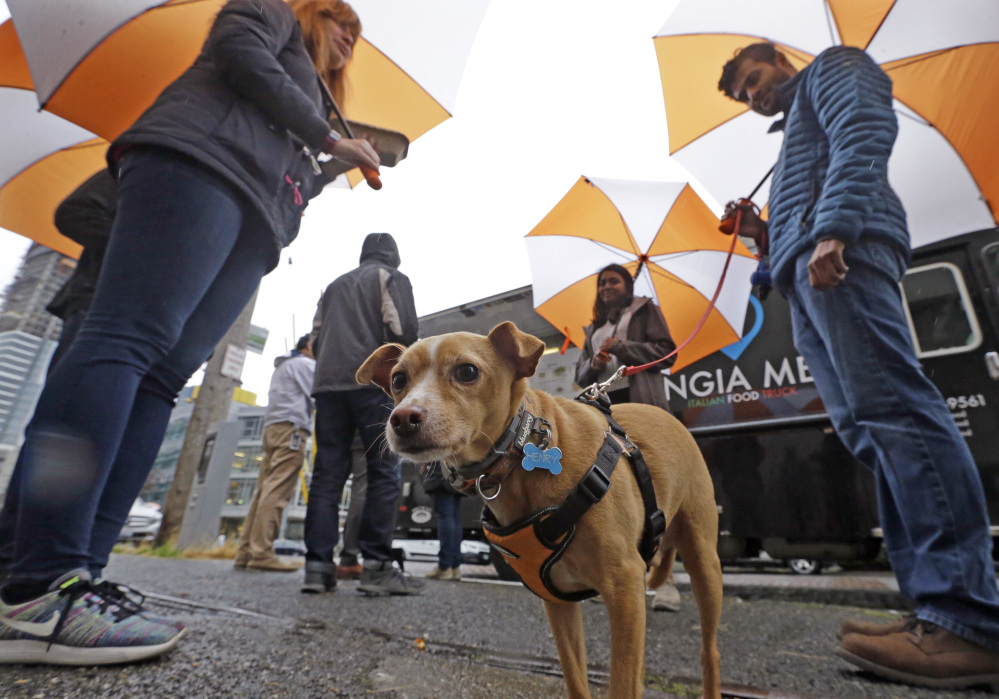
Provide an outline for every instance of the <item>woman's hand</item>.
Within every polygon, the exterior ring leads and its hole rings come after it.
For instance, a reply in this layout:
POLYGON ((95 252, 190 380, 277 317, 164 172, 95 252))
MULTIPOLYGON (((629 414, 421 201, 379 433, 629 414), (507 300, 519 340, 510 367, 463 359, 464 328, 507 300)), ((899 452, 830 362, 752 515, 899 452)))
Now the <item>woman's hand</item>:
POLYGON ((380 158, 371 143, 367 139, 349 138, 342 138, 324 150, 329 154, 352 165, 377 171, 380 165, 380 158))
POLYGON ((605 354, 613 354, 612 349, 617 340, 613 337, 607 337, 603 342, 598 352, 605 354))
POLYGON ((610 361, 610 355, 600 350, 591 360, 591 367, 598 371, 603 371, 607 366, 610 361))
POLYGON ((345 162, 359 167, 368 185, 373 189, 380 190, 382 186, 379 176, 380 159, 371 142, 367 139, 341 138, 331 145, 324 146, 324 151, 345 162))

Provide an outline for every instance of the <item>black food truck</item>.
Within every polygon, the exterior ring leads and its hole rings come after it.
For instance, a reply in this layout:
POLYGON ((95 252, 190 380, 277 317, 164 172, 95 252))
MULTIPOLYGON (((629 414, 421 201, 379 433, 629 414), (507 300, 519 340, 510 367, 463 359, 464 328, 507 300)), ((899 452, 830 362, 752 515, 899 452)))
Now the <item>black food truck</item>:
MULTIPOLYGON (((794 350, 788 305, 778 293, 751 298, 742 340, 664 377, 671 412, 692 432, 701 448, 713 478, 720 519, 719 554, 723 561, 776 560, 790 563, 795 572, 817 573, 825 563, 872 560, 880 553, 881 542, 872 475, 849 454, 836 435, 803 359, 794 350)), ((955 237, 917 249, 902 285, 911 331, 925 372, 941 391, 980 469, 992 522, 999 523, 999 228, 955 237)), ((502 320, 514 320, 520 328, 545 340, 550 349, 531 385, 560 395, 573 396, 572 376, 578 349, 558 354, 563 335, 534 312, 530 286, 421 318, 421 337, 461 330, 485 333, 502 320)), ((397 519, 397 537, 420 540, 437 537, 430 496, 423 492, 418 472, 412 464, 403 464, 404 492, 397 519)), ((467 498, 461 509, 466 539, 482 541, 477 498, 467 498)), ((499 555, 490 556, 503 578, 516 576, 499 555)))
MULTIPOLYGON (((664 378, 671 411, 694 434, 712 474, 720 516, 719 552, 723 561, 765 555, 778 560, 800 559, 821 562, 873 559, 881 549, 873 476, 849 454, 836 435, 803 359, 794 349, 788 305, 777 292, 762 300, 752 297, 742 340, 664 378)), ((984 484, 991 521, 999 523, 999 228, 948 239, 916 250, 902 286, 911 332, 925 373, 939 388, 977 463, 984 484)))

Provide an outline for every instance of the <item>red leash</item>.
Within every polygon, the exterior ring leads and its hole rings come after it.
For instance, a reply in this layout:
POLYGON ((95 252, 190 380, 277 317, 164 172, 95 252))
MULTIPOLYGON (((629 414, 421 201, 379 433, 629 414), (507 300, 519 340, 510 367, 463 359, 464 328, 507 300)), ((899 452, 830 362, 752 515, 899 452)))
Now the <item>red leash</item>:
POLYGON ((731 261, 741 225, 742 209, 738 208, 736 212, 736 218, 732 236, 732 240, 718 285, 703 315, 690 335, 678 346, 671 352, 665 356, 652 362, 643 365, 624 367, 622 376, 629 376, 643 371, 672 357, 688 345, 702 328, 714 308, 725 280, 729 266, 731 261))

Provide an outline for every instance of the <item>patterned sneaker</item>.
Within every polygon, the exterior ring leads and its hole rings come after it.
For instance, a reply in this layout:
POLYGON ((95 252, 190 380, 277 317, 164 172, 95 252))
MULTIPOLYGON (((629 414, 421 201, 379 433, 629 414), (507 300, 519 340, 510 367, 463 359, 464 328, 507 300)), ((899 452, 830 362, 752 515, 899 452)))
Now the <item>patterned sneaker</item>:
POLYGON ((153 622, 143 616, 131 600, 126 603, 124 593, 112 592, 111 583, 93 583, 85 568, 65 574, 53 583, 48 594, 21 604, 8 604, 0 598, 0 664, 38 663, 60 665, 98 665, 134 662, 161 655, 174 647, 186 631, 172 625, 153 622))
POLYGON ((178 631, 183 631, 186 627, 181 621, 153 614, 144 608, 145 597, 138 591, 126 585, 105 580, 99 580, 94 584, 96 590, 99 595, 113 604, 123 608, 130 608, 137 614, 148 621, 173 627, 178 631))

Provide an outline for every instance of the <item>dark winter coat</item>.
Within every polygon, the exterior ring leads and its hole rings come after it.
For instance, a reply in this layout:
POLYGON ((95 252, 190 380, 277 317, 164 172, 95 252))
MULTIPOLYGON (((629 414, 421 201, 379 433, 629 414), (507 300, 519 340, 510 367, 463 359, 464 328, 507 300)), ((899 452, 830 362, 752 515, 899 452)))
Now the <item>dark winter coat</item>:
POLYGON ((390 235, 382 233, 368 235, 362 247, 359 267, 333 281, 320 298, 313 324, 313 351, 317 360, 313 395, 325 392, 368 388, 357 383, 355 376, 357 370, 373 351, 386 342, 397 342, 408 346, 418 338, 418 323, 411 284, 407 276, 397 270, 400 260, 396 243, 390 235))
POLYGON ((56 209, 54 223, 59 232, 84 247, 73 273, 47 306, 47 310, 57 317, 65 319, 71 314, 89 309, 92 302, 97 282, 113 224, 116 210, 116 182, 110 171, 105 168, 91 177, 70 194, 56 209))
MULTIPOLYGON (((628 324, 626 339, 617 339, 610 350, 625 366, 638 366, 664 357, 676 348, 661 310, 651 299, 645 298, 645 303, 635 310, 628 324)), ((629 377, 629 402, 648 404, 668 409, 663 376, 661 371, 671 366, 676 360, 675 355, 669 359, 629 377)), ((577 362, 576 383, 584 387, 596 382, 599 372, 590 365, 595 352, 591 341, 594 325, 585 327, 585 340, 580 357, 577 362)))
POLYGON ((910 244, 904 209, 887 179, 887 164, 899 128, 892 107, 892 80, 865 52, 855 48, 839 46, 824 51, 807 67, 778 89, 787 119, 774 127, 784 129, 784 140, 775 171, 769 199, 770 260, 776 287, 783 292, 793 283, 794 259, 825 239, 838 238, 850 246, 862 236, 880 239, 908 252, 910 244))
POLYGON ((112 144, 109 154, 117 154, 122 146, 151 145, 175 150, 220 174, 243 194, 273 234, 275 244, 272 264, 276 264, 279 251, 296 237, 307 200, 318 194, 324 181, 314 176, 312 152, 317 154, 331 130, 323 111, 318 75, 304 45, 301 29, 292 10, 281 0, 230 0, 218 14, 203 48, 193 65, 163 92, 144 114, 112 144))

